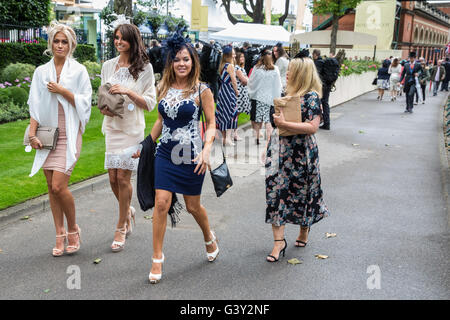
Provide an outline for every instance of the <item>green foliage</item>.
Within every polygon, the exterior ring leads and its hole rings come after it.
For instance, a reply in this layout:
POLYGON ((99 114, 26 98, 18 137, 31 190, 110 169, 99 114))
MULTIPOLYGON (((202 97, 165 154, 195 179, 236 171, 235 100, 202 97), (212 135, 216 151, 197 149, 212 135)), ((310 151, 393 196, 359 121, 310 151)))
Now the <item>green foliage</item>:
POLYGON ((94 46, 90 44, 78 44, 73 54, 73 57, 80 63, 82 63, 88 61, 97 61, 95 50, 94 46))
POLYGON ((0 3, 0 24, 21 25, 13 28, 15 29, 21 26, 25 29, 31 27, 37 27, 46 26, 50 24, 51 0, 2 0, 0 3))
POLYGON ((94 77, 101 74, 101 66, 99 63, 91 61, 86 61, 82 63, 86 68, 90 77, 94 77))
POLYGON ((31 80, 36 67, 32 64, 18 63, 9 64, 6 68, 2 70, 1 74, 0 81, 4 82, 6 81, 12 83, 17 82, 15 83, 22 82, 26 80, 28 81, 31 80))
MULTIPOLYGON (((37 67, 49 61, 52 58, 42 53, 47 49, 47 42, 43 43, 0 43, 0 70, 12 63, 24 63, 33 65, 37 67)), ((75 48, 74 57, 78 58, 77 61, 82 63, 88 60, 93 61, 97 61, 95 53, 95 48, 91 45, 80 44, 75 48)))
POLYGON ((10 86, 12 87, 0 88, 0 103, 11 102, 16 103, 14 104, 22 105, 26 104, 26 103, 28 99, 28 91, 21 87, 14 86, 10 86))
POLYGON ((323 15, 330 14, 337 16, 341 16, 344 15, 346 10, 352 8, 356 8, 362 0, 314 0, 310 8, 313 14, 323 15))
MULTIPOLYGON (((7 101, 5 102, 0 102, 0 124, 14 121, 22 119, 26 119, 30 117, 28 105, 24 104, 17 104, 12 101, 7 101)), ((16 89, 20 89, 22 88, 18 88, 16 89)))
POLYGON ((372 71, 377 71, 380 66, 380 62, 376 61, 368 60, 344 60, 344 61, 341 65, 340 77, 341 76, 348 76, 352 74, 361 74, 365 72, 372 71))

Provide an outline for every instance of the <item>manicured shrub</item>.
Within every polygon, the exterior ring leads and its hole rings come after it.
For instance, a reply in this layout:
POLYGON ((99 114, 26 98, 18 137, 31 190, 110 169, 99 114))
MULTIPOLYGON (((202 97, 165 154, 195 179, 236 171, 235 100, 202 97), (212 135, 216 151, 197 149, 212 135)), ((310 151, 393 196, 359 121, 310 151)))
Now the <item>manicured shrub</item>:
POLYGON ((28 100, 28 93, 25 89, 15 86, 17 87, 9 87, 4 89, 10 91, 9 96, 10 98, 15 104, 22 105, 26 104, 28 100))
POLYGON ((86 61, 97 61, 95 50, 94 46, 88 44, 86 45, 82 44, 78 44, 74 52, 73 56, 79 63, 83 63, 86 61))
POLYGON ((28 83, 31 81, 33 74, 36 68, 34 65, 22 63, 13 63, 15 64, 10 64, 2 71, 0 79, 2 82, 6 82, 13 83, 15 86, 19 83, 23 83, 24 81, 28 83))
POLYGON ((99 63, 91 61, 86 61, 82 63, 86 68, 88 72, 90 77, 95 77, 100 75, 101 73, 101 66, 99 63))
POLYGON ((23 119, 27 119, 30 118, 28 105, 20 105, 16 104, 12 101, 7 101, 9 102, 3 102, 5 103, 0 102, 0 124, 14 121, 23 119))

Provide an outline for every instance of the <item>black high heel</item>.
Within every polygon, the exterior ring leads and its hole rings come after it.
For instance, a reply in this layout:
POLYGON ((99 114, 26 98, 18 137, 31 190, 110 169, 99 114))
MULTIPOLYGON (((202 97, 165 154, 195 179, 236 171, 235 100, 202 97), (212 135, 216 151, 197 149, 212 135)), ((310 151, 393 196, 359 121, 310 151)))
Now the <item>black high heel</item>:
POLYGON ((278 258, 278 259, 271 255, 266 256, 272 258, 275 260, 267 260, 266 258, 266 261, 271 262, 275 262, 279 261, 279 259, 282 253, 284 258, 285 254, 285 251, 287 247, 287 241, 284 239, 280 240, 273 240, 276 241, 283 241, 285 242, 285 246, 284 247, 280 252, 278 258))
MULTIPOLYGON (((306 247, 306 246, 308 242, 306 242, 299 240, 296 239, 295 243, 295 247, 299 247, 301 248, 306 247), (304 245, 299 245, 299 244, 303 244, 304 245)), ((310 227, 308 227, 308 236, 309 238, 310 227)))

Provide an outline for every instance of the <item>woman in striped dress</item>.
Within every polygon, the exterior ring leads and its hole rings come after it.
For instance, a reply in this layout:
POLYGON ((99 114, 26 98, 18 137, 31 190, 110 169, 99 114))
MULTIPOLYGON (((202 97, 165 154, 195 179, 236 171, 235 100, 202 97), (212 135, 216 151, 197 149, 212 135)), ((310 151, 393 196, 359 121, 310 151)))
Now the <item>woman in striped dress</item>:
POLYGON ((222 141, 223 145, 234 145, 230 136, 230 131, 237 128, 237 121, 234 120, 237 116, 237 97, 239 93, 237 86, 234 64, 235 53, 231 46, 226 46, 223 50, 222 60, 220 66, 221 73, 219 81, 220 85, 218 96, 218 100, 215 114, 217 127, 222 133, 222 141))

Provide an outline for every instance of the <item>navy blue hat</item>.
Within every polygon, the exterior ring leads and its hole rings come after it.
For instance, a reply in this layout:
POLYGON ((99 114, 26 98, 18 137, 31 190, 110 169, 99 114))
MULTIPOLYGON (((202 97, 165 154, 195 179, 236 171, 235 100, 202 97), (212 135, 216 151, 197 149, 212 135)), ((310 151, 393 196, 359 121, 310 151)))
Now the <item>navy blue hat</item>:
POLYGON ((224 47, 223 50, 223 54, 227 54, 231 53, 233 49, 232 46, 228 45, 224 47))

